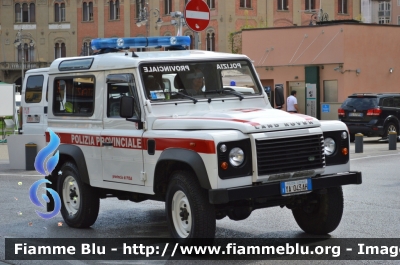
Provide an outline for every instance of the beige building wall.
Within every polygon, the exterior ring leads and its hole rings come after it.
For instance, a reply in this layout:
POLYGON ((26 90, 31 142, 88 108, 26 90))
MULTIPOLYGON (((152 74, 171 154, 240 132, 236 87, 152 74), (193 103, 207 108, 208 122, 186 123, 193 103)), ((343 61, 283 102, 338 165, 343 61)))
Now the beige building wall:
POLYGON ((13 42, 17 39, 17 33, 22 27, 23 41, 29 43, 31 40, 34 44, 34 57, 32 61, 25 61, 24 68, 25 71, 30 69, 49 66, 54 59, 55 53, 54 51, 55 43, 65 43, 67 56, 74 56, 78 53, 77 48, 77 26, 76 9, 77 1, 64 1, 66 5, 66 21, 61 23, 55 22, 54 13, 54 1, 39 0, 30 2, 35 2, 36 14, 35 22, 31 22, 19 23, 15 22, 15 2, 23 3, 23 1, 4 0, 0 2, 0 80, 7 83, 15 83, 20 86, 21 80, 22 63, 18 61, 18 51, 13 42))

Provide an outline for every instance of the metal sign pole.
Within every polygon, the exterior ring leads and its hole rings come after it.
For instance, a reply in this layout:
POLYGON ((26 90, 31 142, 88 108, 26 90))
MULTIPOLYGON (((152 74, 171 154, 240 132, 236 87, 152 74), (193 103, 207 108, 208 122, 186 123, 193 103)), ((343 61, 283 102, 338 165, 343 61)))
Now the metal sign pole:
POLYGON ((194 47, 197 51, 199 48, 199 32, 194 32, 194 41, 195 43, 194 47))

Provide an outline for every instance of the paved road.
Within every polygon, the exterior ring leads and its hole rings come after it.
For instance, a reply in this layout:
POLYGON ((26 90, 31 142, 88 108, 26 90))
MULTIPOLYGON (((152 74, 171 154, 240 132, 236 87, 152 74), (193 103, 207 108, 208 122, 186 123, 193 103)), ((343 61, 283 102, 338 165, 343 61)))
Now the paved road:
MULTIPOLYGON (((64 225, 61 215, 49 220, 40 219, 34 212, 35 208, 29 200, 28 191, 30 186, 41 177, 36 171, 11 170, 8 166, 7 156, 3 153, 7 146, 0 145, 0 259, 7 264, 55 264, 55 262, 31 261, 4 261, 4 237, 43 238, 67 238, 71 237, 82 238, 102 238, 169 237, 164 211, 164 204, 160 202, 147 201, 140 203, 135 203, 113 199, 102 200, 99 217, 93 227, 89 229, 74 229, 64 225)), ((354 154, 354 143, 351 149, 351 169, 363 171, 363 185, 344 186, 345 206, 343 218, 339 227, 331 234, 331 238, 381 238, 400 237, 400 227, 398 223, 400 215, 400 182, 398 178, 400 169, 400 149, 389 152, 387 143, 378 143, 376 138, 366 138, 364 144, 364 153, 354 154)), ((246 220, 238 222, 232 221, 226 218, 217 222, 216 238, 240 238, 245 237, 268 238, 294 238, 309 237, 298 228, 289 210, 276 208, 257 210, 246 220)), ((141 264, 144 262, 124 261, 84 261, 73 260, 60 262, 56 264, 141 264)), ((247 261, 227 262, 219 261, 218 264, 266 264, 261 261, 247 261)), ((365 261, 359 262, 342 261, 341 264, 356 264, 377 263, 365 261)), ((328 261, 301 262, 301 264, 328 264, 328 261)), ((154 261, 150 264, 178 263, 175 261, 154 261)), ((274 263, 287 264, 286 260, 274 263)), ((199 262, 206 265, 212 262, 199 262)))

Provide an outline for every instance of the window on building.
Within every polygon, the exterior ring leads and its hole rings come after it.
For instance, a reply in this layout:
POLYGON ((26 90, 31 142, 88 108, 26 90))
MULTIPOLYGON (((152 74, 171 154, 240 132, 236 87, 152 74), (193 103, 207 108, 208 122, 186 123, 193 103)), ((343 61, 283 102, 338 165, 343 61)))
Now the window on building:
POLYGON ((32 62, 34 61, 35 53, 35 48, 32 41, 28 43, 21 43, 18 47, 17 45, 18 53, 18 62, 32 62))
POLYGON ((400 6, 400 0, 397 0, 397 5, 400 6))
MULTIPOLYGON (((207 0, 207 4, 210 9, 215 9, 215 0, 207 0)), ((250 1, 251 3, 251 0, 247 0, 250 1)))
POLYGON ((81 55, 84 56, 88 56, 93 54, 93 51, 91 47, 91 43, 90 41, 86 41, 83 43, 81 55))
POLYGON ((66 21, 65 10, 65 3, 56 3, 55 6, 55 22, 62 22, 66 21))
POLYGON ((93 21, 93 2, 84 2, 83 5, 83 21, 93 21))
POLYGON ((390 24, 391 10, 391 3, 389 2, 380 2, 379 4, 378 19, 378 23, 381 24, 390 24))
POLYGON ((338 13, 341 14, 347 14, 348 12, 348 5, 347 0, 338 0, 338 13))
POLYGON ((15 6, 15 22, 18 23, 28 23, 35 22, 36 18, 35 17, 35 4, 33 3, 27 4, 29 3, 23 3, 22 5, 19 3, 18 2, 15 6))
POLYGON ((21 23, 22 21, 21 5, 18 2, 15 6, 15 22, 17 23, 21 23))
POLYGON ((208 34, 207 32, 206 39, 206 50, 209 51, 215 51, 215 33, 213 32, 209 32, 208 34))
POLYGON ((169 15, 170 13, 171 11, 172 13, 172 0, 165 0, 164 13, 165 15, 169 15))
POLYGON ((27 3, 23 3, 22 8, 22 22, 29 22, 29 10, 28 5, 27 3))
POLYGON ((58 78, 54 80, 53 105, 53 112, 55 115, 82 116, 92 116, 94 108, 95 82, 94 83, 95 78, 92 76, 82 76, 78 78, 66 77, 62 78, 58 78))
POLYGON ((278 10, 286 10, 290 9, 288 7, 288 0, 277 0, 278 2, 278 10))
POLYGON ((137 0, 136 3, 136 18, 139 18, 141 9, 143 8, 145 4, 144 0, 137 0))
POLYGON ((305 10, 308 11, 312 11, 316 9, 315 4, 315 0, 305 0, 305 10))
POLYGON ((61 42, 62 43, 56 43, 55 46, 55 59, 59 58, 66 57, 66 47, 65 43, 61 42))
MULTIPOLYGON (((240 8, 251 8, 251 0, 240 0, 240 8)), ((215 4, 214 5, 215 7, 215 4)))
POLYGON ((189 49, 192 49, 190 50, 194 49, 194 43, 195 45, 194 41, 194 37, 191 32, 187 32, 185 35, 185 36, 189 36, 190 38, 190 42, 191 40, 190 44, 189 49))
POLYGON ((114 0, 116 1, 111 1, 109 2, 110 8, 110 20, 119 20, 120 16, 120 7, 119 0, 114 0))

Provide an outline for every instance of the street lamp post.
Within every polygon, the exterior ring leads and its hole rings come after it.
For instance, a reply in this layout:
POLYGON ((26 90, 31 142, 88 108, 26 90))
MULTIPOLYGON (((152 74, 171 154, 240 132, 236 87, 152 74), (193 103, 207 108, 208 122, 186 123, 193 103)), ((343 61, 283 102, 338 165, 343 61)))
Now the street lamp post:
POLYGON ((34 42, 32 39, 32 35, 29 33, 22 33, 22 28, 17 32, 15 41, 14 42, 15 47, 17 47, 21 45, 21 86, 21 92, 24 79, 24 69, 25 57, 25 53, 24 48, 25 40, 28 40, 31 47, 33 47, 35 43, 34 42))
POLYGON ((136 24, 139 28, 142 25, 146 25, 147 38, 149 34, 149 23, 147 23, 150 18, 151 15, 158 18, 156 22, 157 27, 158 26, 161 26, 163 22, 160 16, 160 10, 157 8, 148 9, 148 2, 146 2, 145 6, 139 10, 139 15, 136 22, 136 24))

